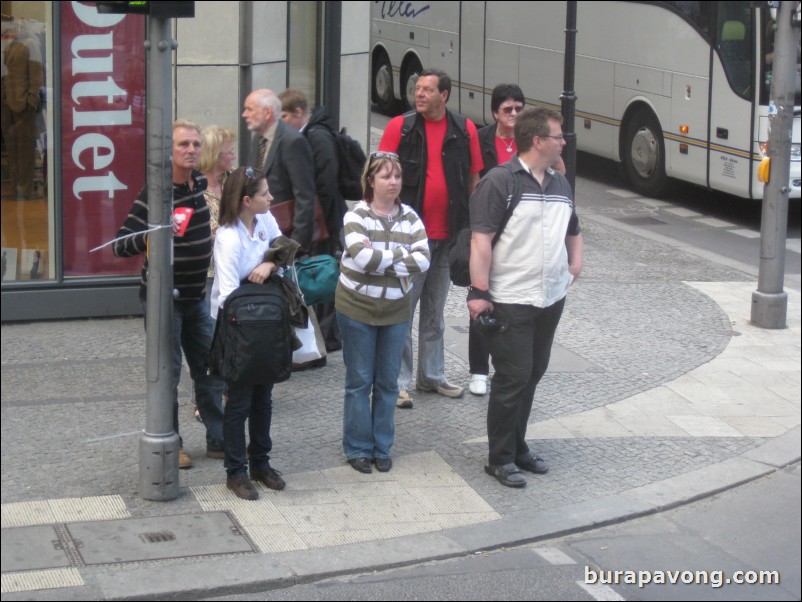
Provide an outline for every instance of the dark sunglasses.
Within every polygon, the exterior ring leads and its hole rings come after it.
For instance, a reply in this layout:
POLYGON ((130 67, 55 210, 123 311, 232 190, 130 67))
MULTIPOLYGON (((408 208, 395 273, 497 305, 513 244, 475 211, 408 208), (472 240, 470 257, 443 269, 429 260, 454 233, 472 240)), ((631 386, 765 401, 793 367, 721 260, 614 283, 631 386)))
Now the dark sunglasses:
POLYGON ((514 109, 516 113, 521 113, 524 109, 524 105, 514 105, 512 106, 508 106, 501 108, 502 112, 506 114, 511 114, 514 109))

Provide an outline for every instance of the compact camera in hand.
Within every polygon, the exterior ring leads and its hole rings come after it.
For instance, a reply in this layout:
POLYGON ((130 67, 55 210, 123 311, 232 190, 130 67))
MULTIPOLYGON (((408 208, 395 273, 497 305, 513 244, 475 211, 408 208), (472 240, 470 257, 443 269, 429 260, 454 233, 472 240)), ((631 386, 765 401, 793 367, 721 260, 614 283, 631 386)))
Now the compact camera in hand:
POLYGON ((498 321, 489 310, 484 310, 474 321, 474 330, 483 336, 490 336, 507 331, 507 324, 498 321))

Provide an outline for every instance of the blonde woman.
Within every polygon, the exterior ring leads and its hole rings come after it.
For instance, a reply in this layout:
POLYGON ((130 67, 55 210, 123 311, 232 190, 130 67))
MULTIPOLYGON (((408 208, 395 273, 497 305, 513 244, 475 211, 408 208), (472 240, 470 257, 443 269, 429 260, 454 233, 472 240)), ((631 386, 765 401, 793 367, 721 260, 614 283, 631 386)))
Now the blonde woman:
MULTIPOLYGON (((230 130, 219 126, 213 125, 202 129, 202 145, 198 169, 207 177, 207 186, 204 196, 210 211, 210 223, 213 239, 218 228, 219 212, 223 186, 228 175, 232 169, 236 160, 236 153, 233 146, 237 136, 230 130)), ((214 276, 214 262, 212 261, 208 272, 209 286, 214 276)), ((207 299, 209 291, 207 288, 207 299)))
MULTIPOLYGON (((207 187, 203 194, 209 210, 212 244, 219 225, 219 212, 223 186, 236 161, 236 152, 233 145, 237 137, 233 131, 216 125, 210 125, 201 131, 202 143, 198 166, 198 170, 207 177, 207 187)), ((207 274, 207 281, 205 289, 207 308, 211 297, 211 289, 215 271, 214 257, 212 257, 207 274)), ((196 405, 193 413, 197 421, 203 422, 196 405)), ((218 458, 222 457, 222 451, 215 451, 213 457, 218 458)))

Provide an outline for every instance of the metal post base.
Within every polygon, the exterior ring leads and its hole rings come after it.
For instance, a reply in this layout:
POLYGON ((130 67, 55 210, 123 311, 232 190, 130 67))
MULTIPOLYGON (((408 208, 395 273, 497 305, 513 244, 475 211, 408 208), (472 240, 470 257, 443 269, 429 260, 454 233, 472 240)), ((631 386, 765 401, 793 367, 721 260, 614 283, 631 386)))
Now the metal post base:
POLYGON ((765 293, 755 290, 752 294, 752 302, 751 319, 752 323, 759 327, 770 329, 782 329, 787 328, 787 308, 788 298, 787 293, 783 292, 779 293, 765 293))
POLYGON ((139 494, 144 499, 158 501, 165 501, 176 499, 179 494, 179 480, 178 457, 180 442, 178 435, 174 432, 166 435, 153 435, 145 433, 141 436, 139 448, 140 481, 139 494))

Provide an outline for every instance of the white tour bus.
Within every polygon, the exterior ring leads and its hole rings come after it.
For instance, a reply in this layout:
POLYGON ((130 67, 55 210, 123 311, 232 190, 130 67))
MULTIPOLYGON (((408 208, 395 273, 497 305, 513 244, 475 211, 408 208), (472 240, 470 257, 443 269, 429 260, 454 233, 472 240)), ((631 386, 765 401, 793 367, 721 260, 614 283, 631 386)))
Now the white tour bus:
MULTIPOLYGON (((575 82, 578 149, 622 162, 633 187, 642 194, 659 195, 670 177, 748 198, 761 199, 764 185, 755 176, 768 136, 769 84, 771 80, 774 32, 767 2, 732 1, 710 2, 597 2, 578 2, 575 82)), ((462 1, 409 2, 375 1, 372 8, 372 98, 384 112, 414 108, 414 86, 422 68, 444 69, 452 78, 453 86, 449 107, 473 119, 477 124, 492 123, 489 94, 498 83, 519 83, 529 103, 558 108, 563 87, 566 2, 504 2, 462 1)), ((800 198, 799 56, 797 52, 796 108, 792 135, 791 198, 800 198)))

